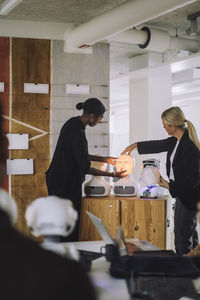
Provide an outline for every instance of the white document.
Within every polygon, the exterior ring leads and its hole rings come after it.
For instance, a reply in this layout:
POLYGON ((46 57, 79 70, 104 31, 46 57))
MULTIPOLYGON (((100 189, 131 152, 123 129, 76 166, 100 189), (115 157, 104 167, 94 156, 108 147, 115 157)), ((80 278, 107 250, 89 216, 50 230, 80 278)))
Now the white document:
POLYGON ((5 88, 4 90, 4 82, 0 82, 0 92, 4 92, 5 88))
POLYGON ((48 94, 49 92, 49 84, 45 84, 33 83, 24 83, 24 93, 33 93, 48 94))
POLYGON ((10 175, 22 175, 33 174, 33 159, 7 159, 7 174, 10 175))
POLYGON ((90 90, 90 86, 88 85, 78 85, 70 84, 66 84, 66 94, 89 94, 90 90))
POLYGON ((28 141, 28 134, 6 134, 7 138, 8 136, 9 144, 8 149, 28 149, 29 146, 28 141))

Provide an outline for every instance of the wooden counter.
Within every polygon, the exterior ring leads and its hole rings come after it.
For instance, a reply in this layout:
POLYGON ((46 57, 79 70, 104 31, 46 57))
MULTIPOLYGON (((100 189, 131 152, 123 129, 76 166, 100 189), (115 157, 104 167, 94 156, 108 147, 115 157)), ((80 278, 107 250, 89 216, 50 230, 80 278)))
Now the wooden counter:
POLYGON ((101 240, 101 237, 90 220, 85 211, 89 211, 98 217, 101 218, 107 229, 110 233, 113 239, 115 239, 117 230, 120 223, 121 222, 125 238, 136 238, 149 241, 154 245, 162 249, 165 249, 166 232, 166 198, 154 199, 141 199, 138 197, 120 197, 112 195, 108 197, 83 197, 82 204, 79 235, 79 240, 82 241, 101 240))

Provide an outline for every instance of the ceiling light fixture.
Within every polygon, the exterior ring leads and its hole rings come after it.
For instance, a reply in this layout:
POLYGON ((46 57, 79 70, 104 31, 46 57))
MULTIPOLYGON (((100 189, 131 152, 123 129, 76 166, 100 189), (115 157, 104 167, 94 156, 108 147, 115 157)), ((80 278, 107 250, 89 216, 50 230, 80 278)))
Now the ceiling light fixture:
POLYGON ((7 0, 3 2, 0 7, 0 15, 5 15, 7 14, 12 10, 24 0, 7 0))

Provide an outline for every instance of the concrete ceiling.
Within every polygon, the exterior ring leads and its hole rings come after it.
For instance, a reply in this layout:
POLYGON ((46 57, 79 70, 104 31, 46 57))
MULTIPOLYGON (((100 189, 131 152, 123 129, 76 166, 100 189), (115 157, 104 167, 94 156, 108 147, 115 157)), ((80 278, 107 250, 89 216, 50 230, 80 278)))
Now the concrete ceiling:
MULTIPOLYGON (((143 26, 147 26, 156 28, 161 29, 165 29, 169 31, 171 35, 175 36, 176 35, 180 37, 195 39, 200 39, 200 35, 193 37, 189 37, 186 32, 186 29, 190 27, 190 22, 187 18, 187 16, 199 11, 200 11, 200 0, 178 9, 165 15, 161 16, 143 24, 141 24, 136 28, 139 29, 143 27, 143 26)), ((111 79, 118 78, 116 77, 122 76, 128 72, 129 59, 132 57, 146 52, 135 45, 119 43, 111 43, 111 79)), ((175 51, 168 52, 170 53, 165 53, 166 60, 171 57, 173 60, 176 55, 175 51)), ((200 17, 197 19, 198 23, 198 29, 200 33, 200 17)))
MULTIPOLYGON (((185 6, 167 14, 157 18, 147 23, 150 26, 154 26, 163 28, 167 29, 172 33, 170 34, 174 34, 176 33, 182 37, 188 37, 186 31, 186 29, 190 27, 190 21, 186 17, 190 15, 200 11, 200 2, 199 0, 191 4, 185 6)), ((200 17, 196 20, 198 20, 198 25, 200 31, 200 17)))
MULTIPOLYGON (((0 16, 0 19, 19 20, 24 20, 46 22, 50 22, 71 23, 79 25, 113 8, 126 1, 127 0, 24 0, 6 16, 0 16)), ((0 4, 5 1, 4 0, 0 0, 0 4)))
MULTIPOLYGON (((5 16, 0 16, 0 20, 14 20, 33 21, 48 22, 67 23, 67 24, 71 23, 77 26, 87 21, 108 11, 127 0, 23 0, 18 6, 5 16)), ((190 27, 190 23, 187 19, 187 16, 200 10, 200 0, 197 1, 184 7, 157 18, 137 27, 139 29, 145 25, 166 29, 173 35, 177 34, 181 37, 188 37, 185 30, 190 27)), ((111 78, 115 78, 127 73, 128 71, 128 64, 129 58, 142 53, 145 52, 135 45, 125 44, 116 42, 112 42, 110 45, 111 53, 110 51, 111 65, 111 78)), ((200 31, 200 16, 198 20, 200 31)), ((4 0, 0 0, 0 4, 4 2, 4 0)), ((162 1, 166 0, 159 0, 162 1)))
MULTIPOLYGON (((15 20, 25 20, 32 21, 49 22, 68 23, 72 23, 75 25, 79 25, 85 22, 110 10, 127 0, 41 0, 23 0, 20 4, 15 7, 11 12, 4 16, 0 16, 0 19, 15 20)), ((177 29, 181 34, 185 33, 185 29, 189 27, 191 23, 187 20, 187 16, 196 12, 200 10, 200 0, 196 0, 196 2, 192 3, 167 14, 150 21, 146 23, 146 25, 160 27, 174 31, 177 29)), ((0 0, 1 5, 5 0, 0 0)), ((198 18, 199 23, 200 25, 200 18, 198 18)))

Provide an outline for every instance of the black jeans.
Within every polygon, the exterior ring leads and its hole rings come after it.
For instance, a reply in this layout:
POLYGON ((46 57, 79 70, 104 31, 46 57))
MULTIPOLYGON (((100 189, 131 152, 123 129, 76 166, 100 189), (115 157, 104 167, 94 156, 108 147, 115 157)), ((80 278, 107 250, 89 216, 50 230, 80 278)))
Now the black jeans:
POLYGON ((176 200, 175 208, 174 221, 174 225, 175 243, 175 247, 176 251, 180 256, 189 252, 197 246, 199 242, 198 240, 198 236, 196 228, 197 224, 197 213, 194 211, 187 209, 181 202, 177 197, 176 200))

